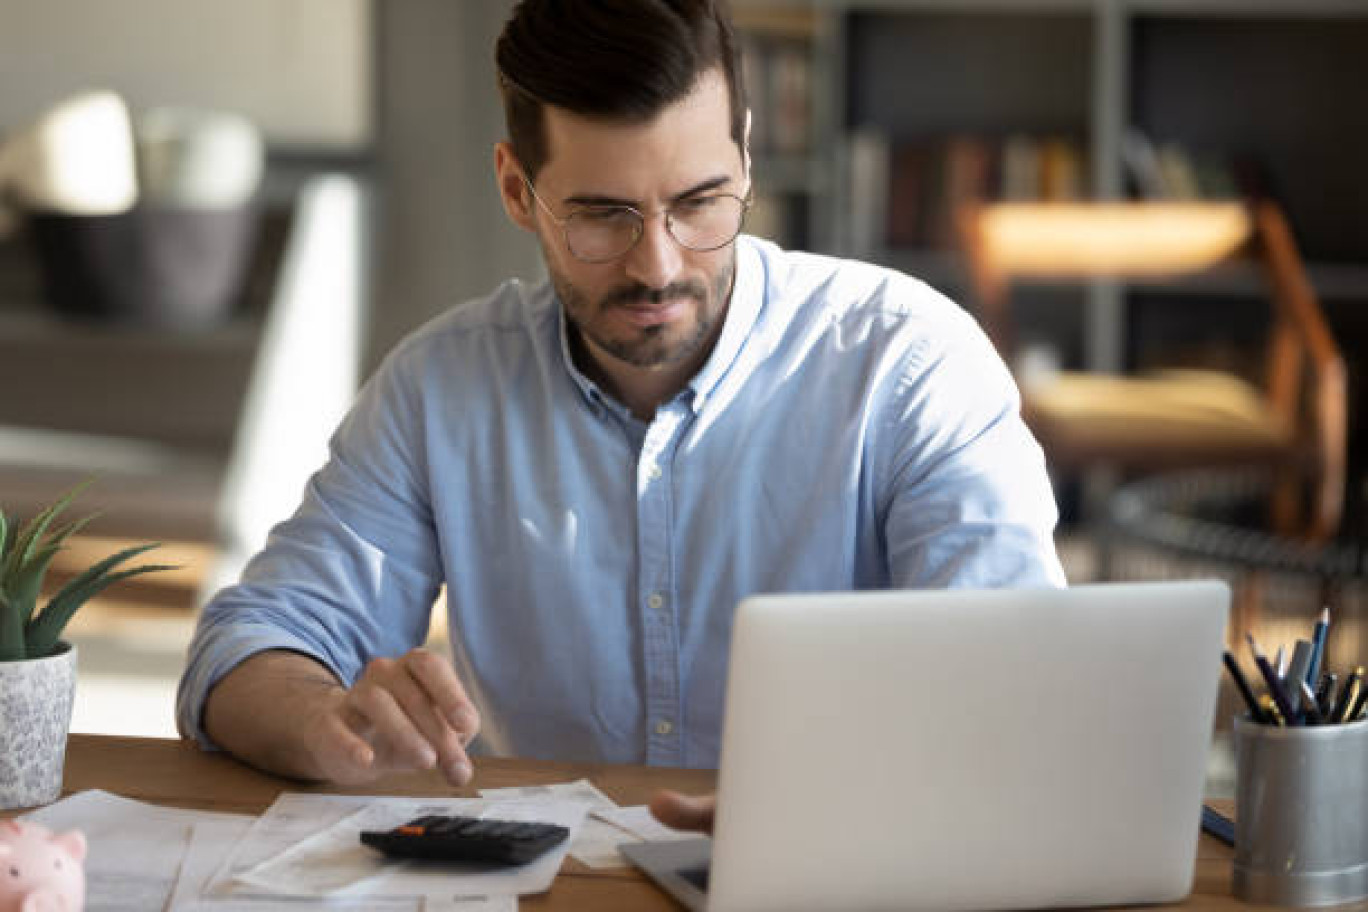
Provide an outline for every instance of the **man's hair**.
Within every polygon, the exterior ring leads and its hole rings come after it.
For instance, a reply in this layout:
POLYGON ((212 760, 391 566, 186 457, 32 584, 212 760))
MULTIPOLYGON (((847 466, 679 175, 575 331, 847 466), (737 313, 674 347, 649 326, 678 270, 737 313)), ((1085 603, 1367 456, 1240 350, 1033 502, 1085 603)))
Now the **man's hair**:
POLYGON ((497 42, 496 60, 510 143, 528 178, 533 180, 549 156, 543 107, 550 105, 589 119, 626 123, 645 123, 689 94, 706 71, 721 66, 730 98, 730 135, 740 148, 744 141, 746 104, 735 34, 726 0, 520 0, 497 42))

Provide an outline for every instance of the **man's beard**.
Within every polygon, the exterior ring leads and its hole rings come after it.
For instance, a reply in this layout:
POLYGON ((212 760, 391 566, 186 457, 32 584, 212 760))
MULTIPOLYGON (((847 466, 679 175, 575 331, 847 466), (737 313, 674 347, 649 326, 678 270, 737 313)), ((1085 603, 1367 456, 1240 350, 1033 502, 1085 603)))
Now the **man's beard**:
POLYGON ((652 289, 635 282, 612 290, 592 304, 588 297, 562 276, 551 270, 552 282, 563 304, 567 320, 578 333, 597 347, 623 362, 636 367, 649 368, 678 364, 698 354, 713 336, 714 330, 726 309, 719 304, 730 294, 735 267, 735 253, 720 272, 709 297, 709 291, 701 281, 689 280, 672 283, 661 289, 652 289), (664 323, 636 329, 629 337, 611 337, 594 326, 595 318, 617 307, 635 304, 658 306, 681 299, 693 300, 697 305, 692 312, 696 322, 687 328, 683 338, 670 338, 668 332, 676 326, 664 323))

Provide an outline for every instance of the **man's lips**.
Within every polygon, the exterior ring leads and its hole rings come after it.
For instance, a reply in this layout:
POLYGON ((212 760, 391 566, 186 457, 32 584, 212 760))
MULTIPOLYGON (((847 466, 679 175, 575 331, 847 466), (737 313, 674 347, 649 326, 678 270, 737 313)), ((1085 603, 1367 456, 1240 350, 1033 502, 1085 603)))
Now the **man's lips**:
POLYGON ((628 322, 637 326, 651 326, 672 321, 682 315, 692 299, 683 295, 656 303, 639 301, 618 302, 611 305, 611 309, 628 322))

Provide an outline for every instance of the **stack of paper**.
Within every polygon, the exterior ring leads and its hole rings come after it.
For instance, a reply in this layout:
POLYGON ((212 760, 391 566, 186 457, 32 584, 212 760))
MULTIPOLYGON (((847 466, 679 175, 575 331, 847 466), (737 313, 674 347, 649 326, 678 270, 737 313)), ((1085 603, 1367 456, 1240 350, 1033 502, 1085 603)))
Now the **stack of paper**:
POLYGON ((88 912, 264 912, 269 909, 363 909, 390 912, 517 912, 517 896, 548 891, 568 851, 593 868, 624 865, 616 846, 629 841, 686 837, 655 822, 644 807, 621 808, 586 780, 571 783, 484 791, 480 799, 284 794, 260 817, 159 807, 99 791, 81 792, 27 816, 53 830, 79 829, 85 833, 90 847, 86 863, 88 912), (358 841, 361 830, 385 830, 427 813, 552 822, 571 829, 571 839, 528 864, 509 868, 419 864, 387 860, 358 841))

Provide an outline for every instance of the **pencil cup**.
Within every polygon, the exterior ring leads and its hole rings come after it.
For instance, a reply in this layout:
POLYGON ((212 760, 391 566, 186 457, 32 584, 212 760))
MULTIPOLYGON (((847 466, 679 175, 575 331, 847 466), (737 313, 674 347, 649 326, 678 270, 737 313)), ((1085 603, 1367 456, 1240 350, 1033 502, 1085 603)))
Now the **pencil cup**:
POLYGON ((1234 725, 1237 762, 1236 839, 1233 886, 1236 897, 1254 903, 1295 906, 1325 906, 1368 898, 1368 720, 1349 724, 1289 728, 1260 725, 1241 717, 1234 725))

